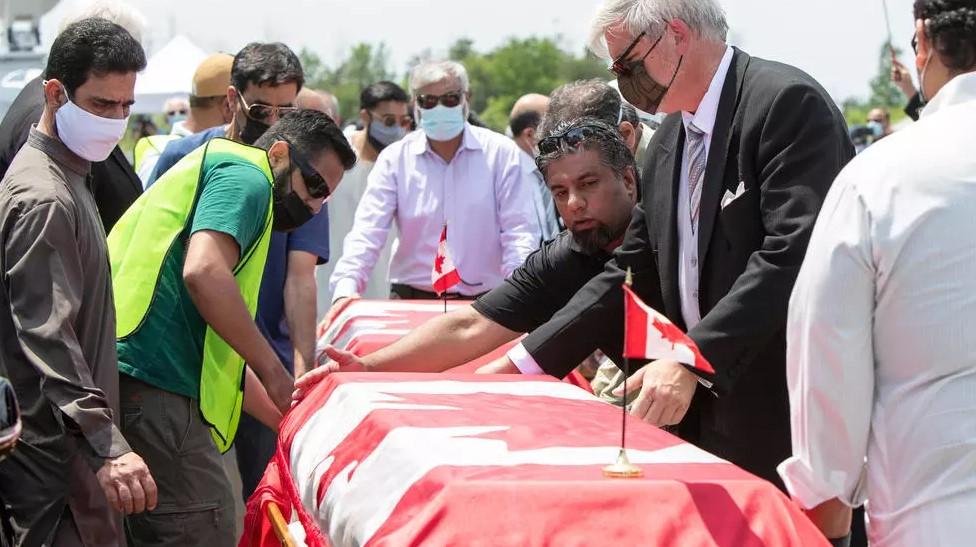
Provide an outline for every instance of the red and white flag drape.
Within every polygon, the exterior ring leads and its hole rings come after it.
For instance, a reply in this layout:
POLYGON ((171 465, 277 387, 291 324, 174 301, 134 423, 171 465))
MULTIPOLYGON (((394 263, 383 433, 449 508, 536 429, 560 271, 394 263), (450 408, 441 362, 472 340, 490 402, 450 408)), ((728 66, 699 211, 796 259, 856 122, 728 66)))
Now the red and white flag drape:
POLYGON ((703 356, 695 343, 666 317, 647 305, 626 284, 623 285, 625 305, 625 339, 623 356, 627 358, 650 359, 671 359, 705 372, 715 374, 714 368, 703 356))
POLYGON ((439 296, 447 290, 461 282, 460 276, 454 264, 449 255, 446 241, 447 239, 447 225, 444 225, 440 237, 436 256, 434 262, 432 272, 432 283, 434 290, 439 296))

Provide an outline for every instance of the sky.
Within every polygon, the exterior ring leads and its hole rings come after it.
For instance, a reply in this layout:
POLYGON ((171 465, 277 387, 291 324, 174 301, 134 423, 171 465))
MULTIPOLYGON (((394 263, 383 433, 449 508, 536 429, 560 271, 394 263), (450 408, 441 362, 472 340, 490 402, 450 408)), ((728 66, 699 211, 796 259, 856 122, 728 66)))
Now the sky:
MULTIPOLYGON (((305 47, 319 54, 327 64, 335 64, 356 42, 385 42, 391 52, 394 71, 404 73, 409 58, 427 48, 442 54, 453 41, 464 36, 473 39, 477 50, 486 51, 512 37, 560 35, 563 48, 576 53, 584 48, 590 19, 600 0, 342 0, 172 0, 128 0, 145 14, 151 26, 146 42, 150 53, 164 44, 173 34, 182 33, 207 51, 235 51, 250 41, 281 40, 297 50, 305 47)), ((849 97, 867 97, 869 80, 876 74, 880 47, 887 35, 881 0, 719 0, 726 10, 731 29, 730 42, 753 55, 794 65, 813 75, 839 103, 849 97)), ((890 11, 894 44, 907 52, 913 31, 912 0, 886 0, 890 11)), ((913 68, 912 58, 903 54, 902 61, 913 68)))

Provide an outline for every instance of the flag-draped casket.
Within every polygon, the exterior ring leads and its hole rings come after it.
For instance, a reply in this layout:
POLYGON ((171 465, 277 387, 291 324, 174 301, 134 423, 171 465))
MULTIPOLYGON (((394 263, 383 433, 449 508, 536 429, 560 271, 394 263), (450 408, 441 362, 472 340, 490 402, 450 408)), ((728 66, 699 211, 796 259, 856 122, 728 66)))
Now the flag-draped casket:
POLYGON ((827 545, 797 507, 772 485, 653 426, 628 417, 628 454, 645 474, 639 479, 607 479, 601 469, 617 458, 621 413, 578 387, 548 378, 460 374, 336 373, 321 383, 283 420, 278 450, 259 488, 249 502, 242 547, 279 545, 267 512, 272 502, 280 508, 293 534, 310 546, 331 545, 395 546, 408 545, 657 545, 784 546, 827 545))
MULTIPOLYGON (((415 328, 435 317, 470 305, 469 301, 452 300, 448 301, 390 300, 349 300, 331 321, 325 320, 319 325, 317 335, 317 352, 321 352, 325 346, 330 345, 350 351, 360 356, 367 355, 394 342, 415 328)), ((470 362, 454 368, 454 372, 473 372, 479 367, 501 357, 516 344, 517 340, 504 345, 489 353, 470 362)), ((579 372, 574 371, 564 380, 587 390, 591 390, 589 384, 579 372)))

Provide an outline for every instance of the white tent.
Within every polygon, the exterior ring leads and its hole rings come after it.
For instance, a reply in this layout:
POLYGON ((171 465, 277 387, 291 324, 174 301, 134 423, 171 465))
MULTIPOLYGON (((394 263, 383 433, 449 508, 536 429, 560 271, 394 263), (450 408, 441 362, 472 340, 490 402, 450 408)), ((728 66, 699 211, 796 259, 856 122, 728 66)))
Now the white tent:
POLYGON ((136 102, 132 109, 132 113, 161 113, 166 99, 175 96, 188 96, 191 90, 192 77, 197 67, 207 56, 206 52, 194 44, 184 36, 178 34, 148 60, 147 69, 138 75, 135 90, 136 102))

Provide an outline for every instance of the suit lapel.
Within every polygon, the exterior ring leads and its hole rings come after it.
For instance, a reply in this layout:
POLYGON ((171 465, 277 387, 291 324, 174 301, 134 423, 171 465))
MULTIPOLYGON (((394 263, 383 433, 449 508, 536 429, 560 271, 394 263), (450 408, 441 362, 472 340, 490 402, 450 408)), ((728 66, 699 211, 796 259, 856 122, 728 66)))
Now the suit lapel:
POLYGON ((644 213, 649 215, 648 225, 656 226, 659 273, 665 307, 664 313, 674 321, 681 322, 680 296, 678 292, 678 239, 676 219, 677 214, 676 209, 678 192, 680 181, 680 159, 684 144, 684 133, 680 115, 666 119, 658 131, 664 133, 657 144, 656 159, 653 176, 648 178, 647 184, 653 199, 650 209, 644 213))
POLYGON ((721 197, 726 186, 724 178, 732 134, 731 129, 745 70, 750 57, 736 48, 723 87, 713 130, 703 183, 700 207, 698 234, 698 255, 702 263, 707 259, 707 254, 721 197))
POLYGON ((118 165, 120 172, 124 172, 129 183, 138 196, 143 192, 142 182, 129 163, 124 154, 118 146, 116 146, 111 153, 108 161, 115 161, 118 165))

